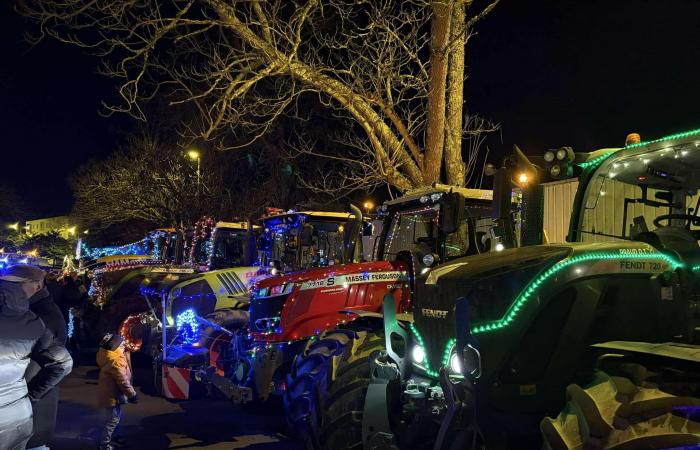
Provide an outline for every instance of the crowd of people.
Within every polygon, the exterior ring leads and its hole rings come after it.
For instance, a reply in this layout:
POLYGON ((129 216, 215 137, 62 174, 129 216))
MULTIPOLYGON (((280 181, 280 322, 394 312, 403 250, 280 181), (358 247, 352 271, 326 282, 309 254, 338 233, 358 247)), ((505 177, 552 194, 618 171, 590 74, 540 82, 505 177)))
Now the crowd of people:
MULTIPOLYGON (((75 354, 81 344, 78 335, 69 340, 69 330, 80 329, 80 318, 87 303, 87 280, 71 275, 56 276, 31 265, 15 265, 0 273, 0 450, 45 450, 54 433, 58 406, 58 383, 71 372, 73 365, 71 350, 75 354)), ((129 355, 120 336, 106 333, 101 339, 96 359, 100 368, 97 402, 104 414, 102 431, 97 444, 97 449, 110 450, 122 444, 114 434, 121 418, 121 404, 138 402, 138 397, 131 383, 131 364, 129 355)))

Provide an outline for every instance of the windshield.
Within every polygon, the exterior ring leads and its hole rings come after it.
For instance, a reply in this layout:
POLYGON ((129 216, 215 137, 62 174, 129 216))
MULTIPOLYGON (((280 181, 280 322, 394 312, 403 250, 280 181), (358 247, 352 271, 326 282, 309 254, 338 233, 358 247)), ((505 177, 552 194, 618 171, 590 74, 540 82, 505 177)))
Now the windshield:
POLYGON ((166 261, 174 261, 176 256, 177 246, 177 233, 169 233, 161 235, 157 238, 156 245, 159 254, 155 257, 166 261))
MULTIPOLYGON (((423 207, 394 212, 389 215, 388 222, 388 227, 383 248, 383 254, 376 255, 376 259, 394 260, 400 252, 419 250, 424 254, 433 253, 442 257, 446 260, 480 252, 487 251, 491 248, 491 239, 490 230, 493 225, 489 209, 466 208, 466 218, 455 232, 445 235, 443 249, 439 248, 440 235, 439 222, 440 205, 436 204, 428 207, 423 207), (473 243, 470 240, 470 228, 473 228, 474 236, 473 243), (472 248, 472 244, 479 248, 472 248)), ((381 245, 376 251, 382 252, 381 245)))
POLYGON ((211 269, 230 267, 245 266, 245 243, 247 236, 247 230, 221 229, 216 229, 213 236, 212 253, 210 263, 211 269))
POLYGON ((266 225, 263 248, 263 258, 266 264, 277 262, 281 265, 281 269, 286 272, 301 270, 314 267, 323 267, 343 263, 343 239, 344 223, 329 221, 307 220, 303 222, 296 217, 292 217, 280 223, 266 225), (304 229, 308 230, 310 241, 302 242, 304 229))
MULTIPOLYGON (((599 242, 631 239, 641 232, 654 230, 660 226, 671 226, 685 227, 687 221, 682 219, 658 220, 659 216, 671 214, 683 214, 692 211, 697 212, 699 198, 696 191, 669 190, 621 179, 605 172, 594 176, 589 185, 580 226, 581 242, 599 242)), ((691 230, 699 228, 690 225, 691 230)))

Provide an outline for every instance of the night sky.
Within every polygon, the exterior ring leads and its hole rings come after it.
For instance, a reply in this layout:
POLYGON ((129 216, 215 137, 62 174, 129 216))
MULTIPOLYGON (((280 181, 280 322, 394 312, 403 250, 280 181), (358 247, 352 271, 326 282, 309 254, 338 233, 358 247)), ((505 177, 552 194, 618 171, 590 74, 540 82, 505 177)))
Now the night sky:
MULTIPOLYGON (((527 153, 540 154, 543 149, 571 144, 577 152, 622 145, 627 132, 638 131, 643 139, 700 127, 700 89, 698 72, 700 51, 700 1, 562 0, 504 0, 479 26, 468 47, 466 97, 469 110, 501 124, 501 132, 488 141, 493 151, 500 152, 517 142, 527 153)), ((0 66, 0 133, 2 137, 2 183, 12 185, 43 215, 68 213, 72 202, 66 178, 86 159, 105 156, 118 145, 120 133, 128 122, 123 118, 100 118, 100 101, 114 96, 112 81, 95 74, 97 60, 78 49, 49 40, 31 49, 21 35, 30 28, 4 4, 0 8, 0 50, 4 61, 0 66)))

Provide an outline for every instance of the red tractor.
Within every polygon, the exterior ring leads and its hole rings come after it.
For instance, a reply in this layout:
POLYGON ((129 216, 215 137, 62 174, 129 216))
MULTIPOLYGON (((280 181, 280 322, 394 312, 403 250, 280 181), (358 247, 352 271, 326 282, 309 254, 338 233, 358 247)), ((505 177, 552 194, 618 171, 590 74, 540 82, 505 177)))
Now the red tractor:
MULTIPOLYGON (((362 222, 362 213, 303 211, 291 211, 271 210, 272 213, 263 218, 261 235, 258 241, 258 258, 261 268, 266 268, 267 273, 273 275, 316 267, 322 267, 361 259, 361 255, 355 253, 356 245, 348 240, 351 235, 359 235, 361 230, 366 233, 371 224, 362 222)), ((229 330, 236 330, 241 327, 240 315, 245 314, 244 324, 248 323, 247 308, 248 298, 236 308, 236 320, 231 321, 231 315, 219 310, 204 311, 189 300, 192 296, 181 296, 178 289, 172 288, 166 292, 168 305, 179 304, 178 308, 172 311, 173 325, 177 325, 177 336, 165 346, 164 363, 167 371, 175 371, 181 374, 183 379, 193 380, 192 371, 202 374, 209 363, 209 349, 206 344, 213 333, 215 345, 213 351, 218 351, 220 339, 227 338, 229 330), (188 308, 184 306, 189 303, 193 305, 188 308)), ((213 276, 203 275, 201 279, 211 278, 210 283, 217 284, 213 276)), ((188 386, 180 391, 188 392, 192 381, 188 381, 188 386)), ((214 296, 222 288, 205 295, 214 296)), ((182 400, 188 395, 175 397, 182 400)))
MULTIPOLYGON (((336 341, 318 338, 323 332, 345 323, 345 340, 362 330, 364 318, 379 315, 384 294, 392 293, 399 313, 411 310, 411 294, 414 276, 440 263, 466 255, 482 253, 501 247, 499 233, 493 228, 491 191, 436 186, 418 191, 385 203, 380 209, 383 220, 382 230, 373 245, 373 261, 361 261, 360 220, 345 225, 343 244, 343 264, 310 265, 307 270, 259 280, 252 288, 248 329, 225 330, 198 322, 207 337, 198 341, 194 346, 207 346, 209 362, 203 367, 188 366, 199 371, 200 378, 206 380, 235 402, 264 401, 274 394, 283 395, 291 424, 308 414, 316 377, 324 375, 314 369, 324 365, 337 346, 336 341), (319 355, 315 364, 295 365, 295 357, 302 353, 319 355), (296 381, 290 385, 286 381, 292 379, 296 381)), ((299 224, 298 239, 301 244, 309 243, 314 230, 299 224)), ((279 254, 294 250, 294 244, 279 254)), ((359 210, 354 207, 355 217, 361 217, 359 210)))

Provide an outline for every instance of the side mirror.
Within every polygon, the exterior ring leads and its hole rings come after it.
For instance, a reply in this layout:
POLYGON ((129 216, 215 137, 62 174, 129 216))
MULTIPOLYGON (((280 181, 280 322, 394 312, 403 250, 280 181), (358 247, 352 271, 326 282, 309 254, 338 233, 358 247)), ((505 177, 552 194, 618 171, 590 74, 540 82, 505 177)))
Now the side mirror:
POLYGON ((442 232, 447 234, 452 233, 458 230, 463 219, 465 206, 464 197, 458 193, 452 192, 442 196, 442 205, 439 218, 439 227, 442 232))
POLYGON ((309 224, 302 224, 299 236, 300 244, 303 246, 311 246, 313 243, 313 237, 314 229, 313 225, 309 224))
POLYGON ((468 343, 463 349, 462 353, 463 359, 463 364, 464 372, 473 378, 476 379, 480 378, 482 371, 481 355, 477 348, 468 343))

